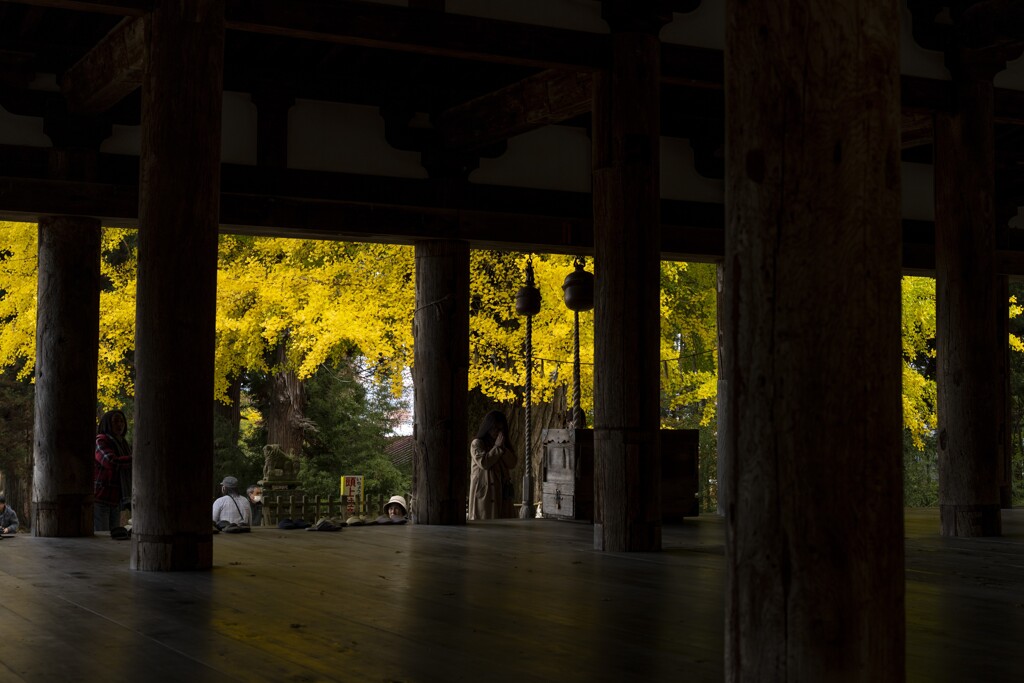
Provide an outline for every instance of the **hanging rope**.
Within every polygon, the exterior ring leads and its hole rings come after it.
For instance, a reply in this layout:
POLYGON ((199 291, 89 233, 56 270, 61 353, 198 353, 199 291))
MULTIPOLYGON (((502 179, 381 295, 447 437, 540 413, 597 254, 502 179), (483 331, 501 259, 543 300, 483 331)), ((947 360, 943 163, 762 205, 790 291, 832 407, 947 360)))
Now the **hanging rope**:
POLYGON ((581 368, 580 355, 579 312, 574 310, 574 346, 572 400, 573 410, 572 417, 573 427, 581 430, 584 426, 581 409, 581 368))
POLYGON ((532 263, 532 254, 527 259, 526 270, 526 284, 524 290, 537 298, 532 299, 532 304, 525 306, 520 312, 526 312, 526 334, 524 342, 526 362, 525 397, 524 471, 522 501, 520 512, 520 518, 530 518, 534 515, 533 496, 532 433, 532 385, 533 363, 532 332, 532 317, 539 309, 540 297, 534 285, 534 275, 532 263))

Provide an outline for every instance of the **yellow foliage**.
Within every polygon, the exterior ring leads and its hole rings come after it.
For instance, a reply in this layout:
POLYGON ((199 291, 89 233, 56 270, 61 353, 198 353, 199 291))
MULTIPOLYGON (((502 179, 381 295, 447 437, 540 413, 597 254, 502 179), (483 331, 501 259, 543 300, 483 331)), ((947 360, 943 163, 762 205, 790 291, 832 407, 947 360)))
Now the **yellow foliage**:
POLYGON ((37 225, 28 223, 0 222, 0 299, 0 367, 18 367, 17 378, 22 379, 31 378, 34 370, 35 356, 36 301, 37 289, 37 225))
MULTIPOLYGON (((287 363, 302 379, 312 375, 318 367, 348 354, 359 354, 391 380, 394 392, 401 391, 401 371, 412 363, 412 319, 415 306, 414 251, 412 247, 224 235, 219 242, 216 343, 216 397, 225 397, 229 378, 247 370, 270 371, 277 345, 287 348, 287 363)), ((661 264, 661 388, 668 413, 683 411, 705 425, 713 421, 717 388, 716 275, 714 265, 665 262, 661 264)), ((525 282, 526 254, 472 251, 470 267, 470 354, 469 385, 496 400, 521 400, 525 373, 525 319, 514 311, 514 295, 525 282)), ((103 229, 102 243, 98 401, 107 410, 133 394, 132 373, 137 265, 134 230, 103 229)), ((20 379, 31 379, 35 358, 37 227, 33 224, 0 221, 0 367, 17 367, 20 379)), ((935 282, 929 278, 906 277, 902 285, 903 421, 917 446, 935 425, 936 383, 923 375, 925 364, 935 357, 935 282)), ((535 281, 543 299, 540 312, 533 319, 534 401, 549 400, 558 386, 572 387, 573 313, 563 304, 562 282, 574 268, 572 256, 532 255, 535 281)), ((594 312, 580 313, 581 405, 590 414, 593 410, 594 312)), ((1010 334, 1010 348, 1024 352, 1024 341, 1010 334)), ((1019 316, 1024 308, 1011 298, 1010 317, 1019 316)), ((246 418, 254 424, 260 417, 254 410, 246 418)))
MULTIPOLYGON (((1017 335, 1011 332, 1009 335, 1009 345, 1012 350, 1020 352, 1024 352, 1024 341, 1017 335)), ((1018 317, 1024 309, 1017 301, 1015 296, 1010 296, 1009 317, 1011 319, 1018 317)))
POLYGON ((312 375, 319 366, 352 351, 367 357, 369 364, 390 377, 393 391, 401 390, 401 370, 411 360, 411 317, 414 306, 413 249, 402 246, 234 236, 221 236, 219 261, 216 368, 216 395, 224 397, 229 378, 246 369, 271 371, 270 359, 277 345, 284 344, 288 353, 287 362, 302 380, 312 375))

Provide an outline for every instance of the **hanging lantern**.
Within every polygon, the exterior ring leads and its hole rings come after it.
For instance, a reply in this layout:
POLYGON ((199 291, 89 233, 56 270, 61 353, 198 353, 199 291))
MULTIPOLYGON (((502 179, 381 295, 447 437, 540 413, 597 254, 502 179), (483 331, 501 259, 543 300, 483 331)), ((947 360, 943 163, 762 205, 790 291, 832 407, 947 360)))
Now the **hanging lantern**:
POLYGON ((575 270, 566 276, 563 284, 564 300, 567 307, 574 312, 573 337, 574 358, 573 364, 572 409, 571 428, 576 429, 581 429, 585 427, 585 417, 580 406, 581 394, 580 363, 579 312, 591 310, 594 306, 594 276, 584 269, 584 257, 577 256, 574 261, 575 270))
POLYGON ((539 290, 534 285, 532 259, 528 262, 526 271, 527 277, 527 283, 517 293, 515 299, 515 304, 516 312, 520 315, 532 316, 539 313, 541 305, 541 295, 539 290))
POLYGON ((566 276, 562 286, 564 294, 564 302, 569 309, 578 312, 591 310, 594 306, 594 275, 584 270, 584 257, 576 257, 575 262, 575 270, 566 276))

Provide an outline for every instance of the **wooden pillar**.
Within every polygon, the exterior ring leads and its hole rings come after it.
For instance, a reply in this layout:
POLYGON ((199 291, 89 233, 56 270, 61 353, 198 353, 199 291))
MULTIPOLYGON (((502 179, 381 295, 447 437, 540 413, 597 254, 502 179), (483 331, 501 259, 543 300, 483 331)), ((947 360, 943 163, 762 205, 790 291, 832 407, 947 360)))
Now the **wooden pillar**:
MULTIPOLYGON (((93 535, 93 457, 96 423, 97 354, 99 327, 100 255, 101 228, 99 219, 90 217, 44 216, 39 218, 33 469, 33 497, 31 526, 33 535, 48 537, 93 535)), ((109 133, 109 126, 90 119, 51 117, 45 121, 45 131, 54 144, 49 161, 50 178, 66 180, 95 180, 98 146, 109 133)))
POLYGON ((32 532, 36 536, 84 536, 93 534, 93 455, 96 425, 97 354, 99 333, 100 221, 92 217, 47 217, 39 220, 38 292, 36 335, 32 532))
POLYGON ((223 3, 212 0, 158 0, 146 21, 147 46, 142 91, 142 142, 140 168, 139 249, 136 349, 136 416, 134 454, 134 499, 131 567, 159 571, 205 569, 213 566, 210 509, 213 443, 213 388, 218 219, 219 207, 224 14, 223 3))
POLYGON ((810 0, 727 2, 725 63, 727 116, 726 203, 726 348, 730 381, 728 451, 735 454, 727 495, 726 679, 730 681, 900 681, 904 679, 904 576, 902 500, 899 16, 897 3, 886 0, 861 0, 854 11, 837 12, 833 5, 810 0))
POLYGON ((728 284, 724 264, 717 263, 716 281, 718 376, 716 399, 717 453, 716 463, 717 493, 717 514, 725 515, 728 507, 727 490, 725 484, 730 478, 730 471, 734 464, 734 454, 727 449, 734 442, 727 436, 733 428, 729 421, 729 373, 727 345, 729 340, 728 319, 726 315, 726 288, 728 284))
POLYGON ((469 444, 467 440, 467 405, 469 350, 469 248, 467 242, 452 240, 422 240, 415 243, 416 307, 414 319, 414 464, 412 521, 419 524, 460 525, 466 523, 469 444))
POLYGON ((993 83, 994 69, 968 68, 963 63, 951 65, 955 98, 953 113, 936 113, 935 132, 936 325, 940 520, 943 536, 997 536, 1001 534, 1000 483, 999 392, 992 389, 1001 385, 998 356, 1009 342, 998 334, 999 296, 1002 292, 996 285, 994 200, 993 83))
POLYGON ((594 548, 609 551, 652 551, 661 549, 660 434, 660 189, 659 185, 660 97, 660 44, 656 34, 672 15, 660 2, 603 1, 603 15, 611 28, 612 59, 609 72, 595 78, 593 114, 593 187, 595 259, 595 406, 594 411, 595 505, 594 548))
POLYGON ((1010 332, 1009 315, 1009 277, 1000 274, 996 279, 996 313, 997 319, 996 341, 1001 344, 1001 348, 997 348, 995 359, 997 363, 997 382, 994 386, 997 411, 996 416, 997 456, 997 470, 999 477, 1000 509, 1013 509, 1012 470, 1012 442, 1011 435, 1012 415, 1011 372, 1010 349, 1008 341, 1010 332))

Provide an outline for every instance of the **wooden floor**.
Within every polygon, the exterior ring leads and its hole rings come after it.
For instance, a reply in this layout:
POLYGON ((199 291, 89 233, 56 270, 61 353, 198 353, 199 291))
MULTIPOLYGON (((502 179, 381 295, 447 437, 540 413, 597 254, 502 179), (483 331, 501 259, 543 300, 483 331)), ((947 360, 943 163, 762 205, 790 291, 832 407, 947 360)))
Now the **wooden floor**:
MULTIPOLYGON (((129 544, 101 536, 81 539, 39 539, 24 535, 0 542, 0 682, 125 681, 587 681, 721 681, 723 677, 723 522, 710 515, 665 530, 664 551, 656 554, 614 554, 593 552, 591 526, 547 520, 476 522, 465 528, 394 526, 349 528, 337 533, 258 529, 250 534, 215 536, 215 568, 209 572, 167 574, 135 572, 128 568, 129 544)), ((995 540, 940 539, 936 511, 907 511, 907 672, 909 681, 1024 681, 1024 512, 1004 511, 1004 537, 995 540)))

